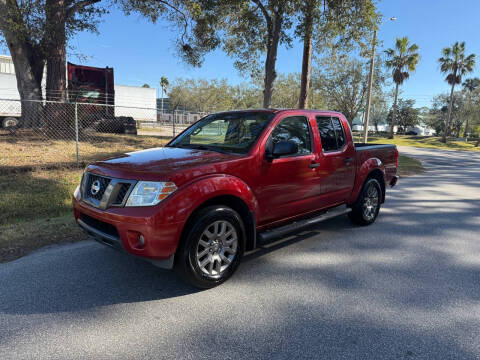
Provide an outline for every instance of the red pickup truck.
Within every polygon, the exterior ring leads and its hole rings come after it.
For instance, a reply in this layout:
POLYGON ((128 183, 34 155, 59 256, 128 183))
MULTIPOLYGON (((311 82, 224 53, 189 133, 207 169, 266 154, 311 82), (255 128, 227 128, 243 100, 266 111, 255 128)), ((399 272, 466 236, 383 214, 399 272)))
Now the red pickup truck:
POLYGON ((385 199, 385 185, 395 185, 397 180, 398 152, 394 145, 378 145, 354 144, 349 124, 343 115, 336 112, 309 110, 275 110, 269 109, 225 112, 208 115, 181 133, 164 147, 123 154, 117 157, 94 163, 88 166, 74 195, 74 213, 76 221, 87 233, 99 242, 146 259, 162 267, 177 269, 184 279, 198 287, 207 288, 220 284, 231 276, 238 267, 244 252, 254 249, 263 243, 332 217, 347 214, 355 224, 366 225, 374 222, 385 199))

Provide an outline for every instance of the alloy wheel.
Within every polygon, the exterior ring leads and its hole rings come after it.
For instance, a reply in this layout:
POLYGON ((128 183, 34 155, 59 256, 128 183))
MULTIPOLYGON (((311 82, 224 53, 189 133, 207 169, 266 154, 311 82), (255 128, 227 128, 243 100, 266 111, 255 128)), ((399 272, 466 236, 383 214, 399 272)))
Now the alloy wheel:
POLYGON ((375 184, 371 183, 366 190, 366 194, 364 198, 362 208, 362 212, 363 216, 366 221, 370 221, 375 218, 376 214, 379 204, 379 192, 377 187, 375 184))
POLYGON ((196 260, 198 266, 204 275, 213 279, 219 278, 224 271, 231 265, 237 253, 238 245, 238 235, 234 226, 230 222, 223 220, 212 222, 202 233, 198 242, 196 250, 196 260))

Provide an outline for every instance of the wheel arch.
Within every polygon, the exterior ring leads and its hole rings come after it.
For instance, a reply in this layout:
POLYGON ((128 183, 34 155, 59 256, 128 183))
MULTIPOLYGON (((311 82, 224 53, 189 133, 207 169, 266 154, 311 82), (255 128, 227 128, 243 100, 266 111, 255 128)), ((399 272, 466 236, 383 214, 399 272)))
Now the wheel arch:
POLYGON ((193 210, 188 217, 183 228, 179 239, 179 243, 185 240, 189 230, 195 220, 197 214, 203 209, 207 207, 216 205, 229 207, 236 211, 240 216, 243 222, 246 237, 245 246, 245 250, 251 250, 255 248, 256 244, 256 225, 255 214, 250 209, 244 200, 237 196, 228 194, 214 196, 206 200, 193 210))
POLYGON ((375 178, 379 181, 382 191, 382 204, 385 200, 386 182, 385 170, 384 165, 380 159, 376 158, 370 158, 364 162, 357 172, 354 186, 351 194, 347 202, 349 205, 354 204, 360 194, 364 184, 367 180, 371 178, 375 178))
POLYGON ((367 176, 364 182, 364 183, 368 180, 372 178, 374 178, 378 180, 379 181, 382 193, 381 195, 382 195, 381 203, 384 203, 385 199, 386 188, 385 183, 385 178, 384 174, 379 168, 372 170, 367 176))

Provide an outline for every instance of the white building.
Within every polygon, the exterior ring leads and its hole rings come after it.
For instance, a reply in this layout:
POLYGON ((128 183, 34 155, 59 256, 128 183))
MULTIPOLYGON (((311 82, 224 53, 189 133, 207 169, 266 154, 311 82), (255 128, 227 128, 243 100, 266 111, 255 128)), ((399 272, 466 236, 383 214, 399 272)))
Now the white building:
POLYGON ((156 96, 156 88, 149 88, 134 86, 119 85, 115 84, 114 87, 115 94, 114 98, 115 106, 115 116, 130 116, 139 121, 157 121, 156 96))
MULTIPOLYGON (((377 128, 373 125, 369 125, 368 127, 368 131, 371 132, 376 132, 378 127, 378 132, 389 132, 390 130, 390 125, 383 124, 379 124, 377 128)), ((359 132, 363 132, 364 128, 364 126, 360 124, 356 124, 352 126, 352 131, 359 132)), ((398 126, 394 126, 394 133, 396 134, 398 131, 398 126)))

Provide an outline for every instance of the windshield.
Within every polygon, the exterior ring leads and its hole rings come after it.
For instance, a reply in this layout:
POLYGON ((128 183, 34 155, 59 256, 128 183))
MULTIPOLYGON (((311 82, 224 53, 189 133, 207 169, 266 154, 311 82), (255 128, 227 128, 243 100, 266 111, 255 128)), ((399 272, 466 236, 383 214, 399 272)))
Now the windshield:
POLYGON ((173 147, 183 147, 244 154, 248 152, 269 122, 275 114, 267 112, 255 112, 238 112, 214 114, 207 116, 196 123, 189 128, 182 134, 171 142, 168 146, 173 147))

